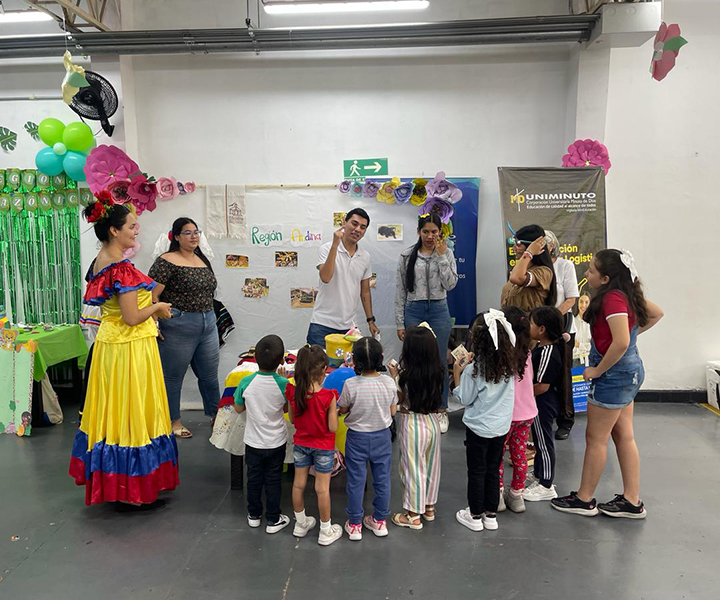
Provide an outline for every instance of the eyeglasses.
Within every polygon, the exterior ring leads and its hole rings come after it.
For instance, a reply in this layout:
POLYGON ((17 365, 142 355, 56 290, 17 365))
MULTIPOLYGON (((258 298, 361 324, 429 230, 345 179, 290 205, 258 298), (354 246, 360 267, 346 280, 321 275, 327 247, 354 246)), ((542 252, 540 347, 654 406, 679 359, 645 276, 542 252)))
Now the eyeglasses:
POLYGON ((533 241, 522 240, 515 238, 508 238, 507 240, 509 245, 520 245, 529 246, 532 242, 533 241))
POLYGON ((183 231, 179 234, 187 237, 198 237, 202 234, 202 230, 197 230, 195 231, 183 231))

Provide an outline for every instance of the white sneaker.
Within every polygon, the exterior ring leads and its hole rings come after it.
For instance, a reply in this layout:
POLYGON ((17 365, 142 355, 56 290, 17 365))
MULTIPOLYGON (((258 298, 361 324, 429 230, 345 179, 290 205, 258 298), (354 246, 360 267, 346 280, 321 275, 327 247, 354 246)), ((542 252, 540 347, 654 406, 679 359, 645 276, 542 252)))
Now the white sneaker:
POLYGON ((327 531, 320 530, 318 541, 318 545, 327 546, 331 544, 342 537, 342 528, 339 524, 335 524, 327 531))
POLYGON ((449 428, 449 418, 447 412, 440 412, 438 417, 441 435, 447 432, 449 428))
POLYGON ((371 530, 378 537, 384 537, 388 535, 387 523, 384 519, 379 521, 375 520, 374 516, 366 516, 363 520, 363 525, 367 528, 371 530))
POLYGON ((261 526, 261 519, 260 517, 256 518, 252 517, 249 514, 247 517, 248 525, 253 528, 257 528, 261 526))
POLYGON ((491 517, 483 514, 481 518, 484 529, 489 530, 497 530, 498 526, 497 517, 495 516, 491 517))
POLYGON ((315 518, 311 516, 307 516, 303 524, 296 520, 294 528, 293 533, 294 537, 305 537, 309 531, 313 529, 317 522, 315 518))
POLYGON ((344 528, 349 537, 350 541, 358 541, 362 540, 362 524, 350 524, 349 520, 345 522, 344 528))
POLYGON ((523 497, 525 501, 542 501, 554 499, 558 497, 555 486, 554 484, 549 488, 545 487, 537 481, 532 483, 529 487, 526 487, 523 493, 523 497))
POLYGON ((456 516, 457 521, 461 524, 465 526, 470 530, 478 532, 483 530, 483 519, 474 519, 468 506, 467 508, 457 511, 456 516))
POLYGON ((502 487, 500 491, 499 502, 497 512, 502 512, 506 510, 506 505, 503 488, 502 490, 502 487))
POLYGON ((516 495, 510 491, 507 495, 505 501, 507 508, 511 511, 515 513, 520 513, 525 512, 526 508, 522 494, 516 495))
POLYGON ((273 534, 279 532, 290 524, 290 519, 288 516, 281 514, 278 520, 275 524, 267 524, 266 529, 266 533, 273 534))
POLYGON ((531 486, 535 483, 539 481, 538 480, 532 472, 528 472, 528 474, 526 477, 525 484, 526 488, 531 486))

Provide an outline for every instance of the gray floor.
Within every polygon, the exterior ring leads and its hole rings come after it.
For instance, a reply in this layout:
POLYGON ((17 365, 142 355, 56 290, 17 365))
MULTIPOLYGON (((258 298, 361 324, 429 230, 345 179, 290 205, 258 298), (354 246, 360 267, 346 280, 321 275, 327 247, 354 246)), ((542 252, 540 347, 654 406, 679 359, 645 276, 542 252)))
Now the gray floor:
MULTIPOLYGON (((636 428, 642 458, 643 494, 650 516, 643 522, 571 516, 552 511, 547 503, 532 504, 524 515, 501 513, 499 531, 474 533, 457 524, 453 513, 466 505, 462 423, 453 415, 450 432, 443 436, 443 475, 437 520, 418 533, 392 526, 388 538, 378 539, 368 532, 359 544, 344 538, 326 549, 317 545, 315 536, 297 541, 289 528, 274 536, 247 527, 244 494, 228 490, 229 456, 208 444, 209 424, 197 422, 200 412, 187 413, 186 422, 195 432, 194 439, 181 441, 181 486, 171 495, 168 508, 153 514, 118 514, 108 507, 84 507, 82 488, 76 488, 66 473, 75 422, 35 431, 31 438, 0 435, 1 510, 0 515, 0 597, 10 599, 204 599, 247 598, 251 600, 445 598, 513 598, 714 599, 719 598, 720 474, 720 418, 697 405, 637 405, 636 428)), ((559 442, 558 487, 563 493, 578 484, 583 450, 584 418, 580 420, 569 441, 559 442)), ((613 453, 597 495, 605 501, 621 489, 619 471, 613 453)), ((344 479, 341 474, 332 484, 334 522, 344 523, 344 479)), ((400 509, 400 486, 396 476, 393 482, 393 509, 400 509)), ((290 479, 285 477, 283 505, 290 515, 290 479)), ((308 497, 309 514, 318 514, 313 496, 308 497)))

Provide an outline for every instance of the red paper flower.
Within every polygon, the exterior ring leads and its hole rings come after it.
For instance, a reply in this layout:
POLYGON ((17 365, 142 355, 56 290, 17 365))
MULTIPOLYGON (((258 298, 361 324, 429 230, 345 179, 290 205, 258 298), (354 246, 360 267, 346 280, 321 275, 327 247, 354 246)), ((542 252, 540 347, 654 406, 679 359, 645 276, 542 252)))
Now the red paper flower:
POLYGON ((568 153, 562 157, 562 167, 602 166, 607 174, 611 165, 607 148, 597 140, 586 139, 584 140, 577 140, 568 147, 568 153))
POLYGON ((108 185, 107 190, 111 195, 113 200, 116 204, 124 204, 130 201, 128 194, 128 189, 130 184, 130 180, 114 180, 108 185))
POLYGON ((127 192, 131 202, 136 208, 138 216, 146 210, 153 212, 156 207, 157 190, 155 183, 149 181, 145 175, 136 175, 132 179, 127 192))

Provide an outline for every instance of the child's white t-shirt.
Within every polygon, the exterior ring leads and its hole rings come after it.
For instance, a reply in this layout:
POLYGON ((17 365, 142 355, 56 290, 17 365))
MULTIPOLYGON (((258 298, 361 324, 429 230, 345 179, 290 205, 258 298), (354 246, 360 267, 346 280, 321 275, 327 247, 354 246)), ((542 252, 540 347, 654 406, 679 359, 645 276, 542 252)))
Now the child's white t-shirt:
POLYGON ((398 399, 396 385, 393 379, 386 375, 382 374, 376 377, 359 376, 346 380, 338 403, 340 407, 347 407, 351 410, 344 421, 348 429, 361 432, 374 432, 389 428, 392 423, 391 407, 396 404, 398 399))
POLYGON ((284 409, 286 402, 284 394, 288 380, 275 373, 266 373, 256 372, 242 379, 234 394, 235 404, 245 405, 247 417, 244 439, 245 445, 258 449, 275 449, 286 443, 288 438, 286 422, 284 416, 284 409))

